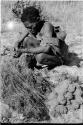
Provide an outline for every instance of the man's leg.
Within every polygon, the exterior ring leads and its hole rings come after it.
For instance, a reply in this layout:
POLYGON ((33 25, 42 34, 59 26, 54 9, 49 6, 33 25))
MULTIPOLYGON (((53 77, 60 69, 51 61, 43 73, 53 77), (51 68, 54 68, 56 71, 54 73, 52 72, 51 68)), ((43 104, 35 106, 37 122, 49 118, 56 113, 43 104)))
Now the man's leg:
POLYGON ((36 57, 37 62, 44 65, 53 66, 58 66, 62 64, 60 60, 57 56, 52 56, 47 54, 41 53, 42 54, 38 54, 36 57))

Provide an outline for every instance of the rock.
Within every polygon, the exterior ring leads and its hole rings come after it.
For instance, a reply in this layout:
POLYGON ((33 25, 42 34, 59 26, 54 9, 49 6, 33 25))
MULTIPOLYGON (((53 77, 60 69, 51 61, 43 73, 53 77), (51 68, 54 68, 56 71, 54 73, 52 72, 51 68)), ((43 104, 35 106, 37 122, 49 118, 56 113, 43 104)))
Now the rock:
POLYGON ((55 108, 55 112, 54 110, 55 114, 54 112, 54 117, 56 117, 56 115, 65 114, 67 113, 67 108, 62 105, 57 105, 55 108))
POLYGON ((65 105, 67 102, 67 100, 65 99, 61 100, 60 103, 61 105, 65 105))
POLYGON ((78 109, 80 105, 79 106, 79 102, 78 104, 76 100, 71 100, 72 106, 73 111, 74 110, 78 109))
POLYGON ((58 103, 64 102, 64 96, 62 94, 58 94, 58 98, 57 99, 58 103))
POLYGON ((80 87, 77 87, 75 92, 74 93, 75 96, 79 98, 80 96, 81 98, 82 93, 83 93, 80 87))
POLYGON ((63 95, 64 95, 64 94, 67 90, 69 81, 67 80, 65 80, 59 83, 61 84, 58 86, 57 85, 56 91, 58 94, 63 95), (60 90, 61 90, 61 91, 60 92, 60 90))
POLYGON ((76 102, 80 104, 81 106, 83 103, 83 98, 80 96, 81 97, 77 96, 75 97, 76 99, 75 98, 76 102))
POLYGON ((71 84, 73 85, 69 85, 68 90, 71 94, 72 93, 74 92, 76 88, 75 85, 71 84))
POLYGON ((68 92, 67 92, 65 96, 65 97, 67 100, 71 100, 73 97, 72 93, 68 92))

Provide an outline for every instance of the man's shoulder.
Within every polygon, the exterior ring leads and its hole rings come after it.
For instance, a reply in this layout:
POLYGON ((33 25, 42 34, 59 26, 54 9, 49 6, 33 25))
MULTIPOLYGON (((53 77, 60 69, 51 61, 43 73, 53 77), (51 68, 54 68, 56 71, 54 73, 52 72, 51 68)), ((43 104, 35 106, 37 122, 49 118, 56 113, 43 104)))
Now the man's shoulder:
POLYGON ((40 32, 41 35, 45 35, 52 34, 53 30, 53 26, 50 22, 46 21, 43 26, 40 32))

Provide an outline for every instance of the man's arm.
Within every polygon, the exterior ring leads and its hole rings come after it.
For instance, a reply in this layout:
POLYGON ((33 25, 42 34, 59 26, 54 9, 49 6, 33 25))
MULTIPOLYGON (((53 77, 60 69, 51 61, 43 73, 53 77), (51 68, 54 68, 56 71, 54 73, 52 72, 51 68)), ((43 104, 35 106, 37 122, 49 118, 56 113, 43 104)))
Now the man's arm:
POLYGON ((51 46, 41 46, 43 47, 39 47, 28 49, 19 49, 18 52, 25 53, 31 53, 36 54, 43 53, 47 53, 49 51, 50 47, 51 46))

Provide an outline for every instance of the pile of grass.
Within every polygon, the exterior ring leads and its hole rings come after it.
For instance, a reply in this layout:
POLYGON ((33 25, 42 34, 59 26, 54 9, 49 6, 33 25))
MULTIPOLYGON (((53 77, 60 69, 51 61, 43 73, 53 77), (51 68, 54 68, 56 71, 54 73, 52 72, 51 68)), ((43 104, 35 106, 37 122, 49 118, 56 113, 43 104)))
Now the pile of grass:
POLYGON ((44 79, 40 73, 35 74, 32 70, 27 68, 26 65, 23 64, 26 62, 20 62, 24 60, 20 59, 12 59, 10 60, 4 64, 3 64, 1 72, 2 84, 2 97, 5 104, 6 104, 13 109, 13 110, 19 112, 17 113, 22 113, 23 115, 27 120, 27 122, 32 121, 33 118, 36 121, 48 120, 50 119, 49 115, 49 111, 46 106, 45 103, 46 98, 48 93, 52 92, 52 87, 49 82, 45 79, 44 79))

